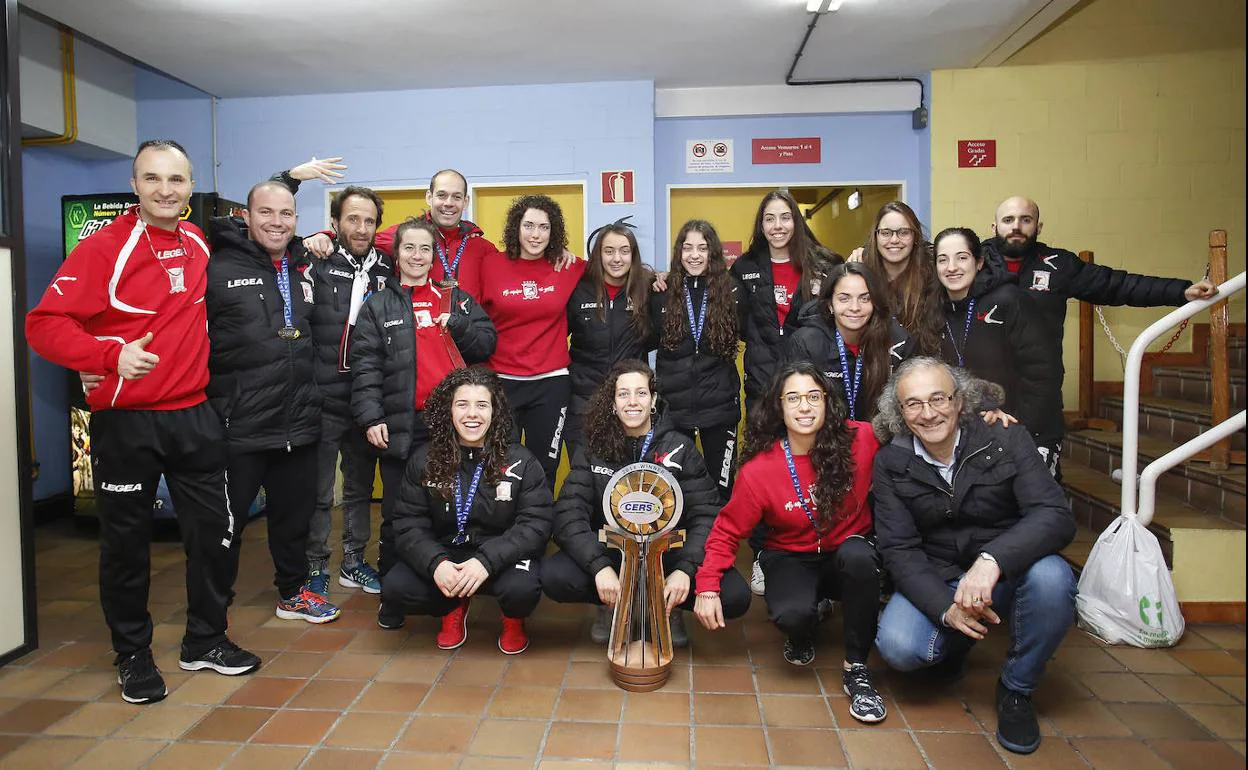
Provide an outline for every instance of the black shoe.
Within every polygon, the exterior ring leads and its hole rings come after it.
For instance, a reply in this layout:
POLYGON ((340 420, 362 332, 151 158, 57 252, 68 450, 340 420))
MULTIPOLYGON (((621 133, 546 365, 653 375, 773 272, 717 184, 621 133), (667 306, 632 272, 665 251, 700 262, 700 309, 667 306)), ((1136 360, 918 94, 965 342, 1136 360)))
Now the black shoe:
POLYGON ((605 644, 609 641, 613 620, 613 608, 605 605, 595 606, 595 618, 590 630, 591 641, 596 644, 605 644))
POLYGON ((806 666, 813 662, 815 655, 813 640, 800 641, 790 638, 786 640, 784 647, 784 657, 786 661, 793 665, 800 666, 806 666))
POLYGON ((1033 704, 1029 695, 1008 689, 999 679, 996 689, 998 720, 997 740, 1003 747, 1012 752, 1022 754, 1030 754, 1037 749, 1041 741, 1040 731, 1033 704))
POLYGON ((883 699, 873 685, 869 669, 864 663, 853 663, 849 669, 843 671, 843 688, 850 701, 850 714, 861 723, 876 723, 885 719, 887 712, 883 699))
POLYGON ((674 648, 686 648, 689 644, 689 636, 683 620, 683 612, 680 608, 675 608, 670 615, 670 624, 672 644, 674 648))
POLYGON ((382 603, 379 608, 377 622, 379 627, 386 630, 396 630, 402 628, 405 624, 406 617, 401 613, 392 611, 386 604, 382 603))
POLYGON ((969 649, 958 651, 952 651, 937 663, 923 670, 924 673, 932 683, 943 686, 951 685, 961 680, 967 672, 968 664, 969 649))
POLYGON ((126 702, 136 704, 153 703, 164 699, 167 694, 167 688, 162 676, 153 659, 150 649, 144 649, 126 656, 118 654, 114 663, 118 669, 118 683, 122 689, 121 696, 126 702))
POLYGON ((260 667, 261 661, 259 657, 239 647, 227 638, 209 650, 199 655, 189 655, 184 647, 179 664, 181 670, 194 671, 209 668, 226 676, 236 676, 251 673, 260 667))

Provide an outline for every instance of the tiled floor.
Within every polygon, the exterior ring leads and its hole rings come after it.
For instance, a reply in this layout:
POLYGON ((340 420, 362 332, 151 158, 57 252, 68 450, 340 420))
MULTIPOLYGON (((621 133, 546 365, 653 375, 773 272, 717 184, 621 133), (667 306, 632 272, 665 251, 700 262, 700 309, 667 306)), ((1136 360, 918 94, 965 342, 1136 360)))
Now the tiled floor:
POLYGON ((1243 768, 1245 764, 1245 635, 1243 627, 1193 626, 1177 649, 1150 651, 1104 647, 1073 631, 1053 661, 1036 699, 1046 737, 1038 753, 1025 758, 1002 751, 994 742, 993 684, 1006 639, 993 637, 973 651, 970 676, 945 692, 874 666, 891 710, 885 723, 868 728, 849 718, 840 680, 838 618, 823 627, 815 666, 797 670, 780 657, 781 640, 757 599, 745 620, 713 635, 692 626, 693 647, 680 655, 669 685, 655 694, 627 694, 611 685, 602 650, 588 642, 589 610, 544 603, 530 624, 533 646, 521 656, 505 657, 496 650, 497 613, 487 598, 474 604, 466 647, 448 655, 433 647, 433 621, 412 622, 400 632, 384 632, 375 627, 375 598, 336 591, 345 611, 338 621, 322 627, 275 619, 262 524, 249 527, 231 635, 265 659, 258 674, 241 678, 178 671, 176 657, 184 616, 181 547, 173 540, 155 545, 152 600, 157 658, 171 691, 164 703, 139 708, 120 701, 97 595, 95 539, 65 523, 39 530, 37 540, 41 649, 0 670, 0 768, 260 768, 388 768, 531 768, 781 766, 876 768, 1243 768))

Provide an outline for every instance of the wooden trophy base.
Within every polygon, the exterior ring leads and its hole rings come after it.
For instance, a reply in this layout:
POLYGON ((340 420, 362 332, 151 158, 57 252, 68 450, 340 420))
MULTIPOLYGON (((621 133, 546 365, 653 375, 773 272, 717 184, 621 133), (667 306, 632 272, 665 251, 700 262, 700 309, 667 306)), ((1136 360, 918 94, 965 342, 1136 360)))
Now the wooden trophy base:
POLYGON ((628 663, 610 660, 610 669, 613 682, 623 690, 635 692, 648 692, 662 688, 670 677, 672 658, 668 656, 661 660, 652 643, 634 640, 616 657, 628 663))

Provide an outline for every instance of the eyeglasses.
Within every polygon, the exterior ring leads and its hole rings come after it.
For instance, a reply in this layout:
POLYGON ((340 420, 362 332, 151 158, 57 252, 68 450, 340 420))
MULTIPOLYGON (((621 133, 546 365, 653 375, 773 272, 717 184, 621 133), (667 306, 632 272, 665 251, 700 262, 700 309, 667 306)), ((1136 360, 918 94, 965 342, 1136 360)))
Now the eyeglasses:
POLYGON ((549 233, 551 229, 551 225, 548 223, 536 223, 528 221, 521 222, 521 227, 524 231, 529 232, 536 230, 543 233, 549 233))
POLYGON ((823 401, 825 397, 825 392, 818 390, 813 390, 806 393, 789 392, 782 395, 781 400, 788 407, 793 408, 798 406, 801 401, 805 400, 807 404, 813 407, 819 406, 823 401))
POLYGON ((940 412, 947 408, 952 402, 957 393, 945 393, 937 392, 931 396, 928 400, 912 399, 907 400, 901 404, 901 408, 904 414, 908 416, 915 416, 921 413, 925 406, 929 406, 935 411, 940 412))
POLYGON ((876 234, 881 238, 887 241, 892 239, 895 236, 902 240, 908 240, 914 237, 915 230, 908 228, 888 229, 890 228, 881 228, 876 230, 876 234))

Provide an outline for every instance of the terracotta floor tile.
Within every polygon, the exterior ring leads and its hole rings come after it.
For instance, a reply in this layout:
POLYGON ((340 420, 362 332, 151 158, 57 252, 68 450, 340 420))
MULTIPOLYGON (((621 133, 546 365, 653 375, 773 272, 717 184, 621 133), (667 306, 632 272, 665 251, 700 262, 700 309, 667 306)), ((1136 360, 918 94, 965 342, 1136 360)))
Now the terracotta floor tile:
POLYGON ((328 655, 321 653, 293 652, 282 652, 270 658, 266 657, 261 670, 265 676, 275 677, 310 678, 317 674, 330 659, 328 655))
POLYGON ((241 748, 241 743, 176 743, 171 745, 155 757, 146 770, 219 770, 226 762, 231 755, 241 748))
POLYGON ((545 746, 542 753, 542 757, 589 759, 611 759, 615 754, 618 725, 580 722, 555 722, 551 723, 545 746))
POLYGON ((426 684, 433 684, 450 661, 446 656, 408 655, 395 655, 375 677, 376 681, 383 682, 400 682, 426 684))
POLYGON ((0 734, 0 758, 11 752, 29 739, 24 735, 8 735, 0 734))
POLYGON ((390 660, 390 655, 359 653, 345 651, 336 654, 332 660, 320 670, 318 677, 325 679, 373 679, 390 660))
POLYGON ((1077 738, 1072 740, 1073 747, 1097 770, 1167 770, 1169 764, 1140 741, 1105 738, 1077 738))
POLYGON ((1241 676, 1206 676, 1205 678, 1214 685, 1231 695, 1242 703, 1245 701, 1245 677, 1241 676))
POLYGON ((1174 770, 1242 770, 1244 766, 1244 758, 1224 743, 1213 741, 1200 741, 1168 739, 1147 740, 1148 746, 1156 753, 1171 764, 1174 770))
POLYGON ((1189 669, 1171 656, 1168 650, 1160 649, 1141 649, 1126 647, 1120 648, 1109 648, 1106 652, 1133 672, 1140 674, 1152 673, 1169 674, 1189 674, 1189 669))
POLYGON ((503 675, 502 684, 505 688, 510 687, 527 687, 531 686, 556 687, 561 685, 568 668, 567 662, 563 661, 532 659, 519 655, 511 664, 503 675))
POLYGON ((183 684, 171 691, 165 702, 177 705, 193 705, 198 704, 215 705, 220 704, 236 691, 247 683, 248 677, 221 676, 210 672, 190 675, 183 684))
POLYGON ((226 699, 225 704, 230 705, 280 708, 305 686, 307 680, 297 679, 274 678, 265 676, 248 677, 245 684, 226 699))
POLYGON ((779 695, 762 695, 761 699, 762 703, 762 717, 764 724, 771 726, 788 727, 813 727, 834 728, 835 723, 826 700, 822 697, 779 695))
POLYGON ((31 698, 39 696, 53 686, 73 673, 67 669, 26 667, 20 668, 0 669, 0 690, 6 697, 31 698))
POLYGON ((621 690, 593 690, 564 688, 556 709, 555 719, 562 721, 601 721, 618 723, 621 718, 625 692, 621 690))
POLYGON ((1197 674, 1217 676, 1243 676, 1245 672, 1244 664, 1225 650, 1218 649, 1214 650, 1173 650, 1169 654, 1183 665, 1197 674))
POLYGON ((261 744, 279 744, 308 746, 318 744, 338 720, 341 715, 339 711, 303 711, 288 709, 277 712, 256 734, 252 741, 261 744))
POLYGON ((487 709, 487 716, 509 718, 533 718, 550 719, 560 692, 557 687, 509 687, 504 685, 496 692, 487 709))
POLYGON ((694 705, 694 723, 698 725, 756 725, 761 724, 761 716, 759 712, 757 698, 752 694, 748 695, 701 693, 695 693, 693 697, 694 705))
POLYGON ((647 693, 627 693, 623 721, 633 723, 655 723, 677 725, 689 724, 691 719, 691 697, 688 693, 678 692, 655 691, 647 693))
POLYGON ((224 765, 223 770, 294 770, 299 767, 308 754, 308 749, 304 748, 254 745, 245 745, 224 765))
POLYGON ((100 702, 85 704, 75 711, 44 730, 45 735, 73 735, 99 737, 110 735, 123 725, 138 715, 143 707, 136 708, 134 705, 122 702, 100 702))
MULTIPOLYGON (((117 676, 115 671, 85 671, 79 673, 71 674, 43 692, 40 697, 46 699, 57 699, 89 701, 119 690, 116 680, 117 676)), ((0 681, 0 690, 4 689, 0 681)))
POLYGON ((754 693, 755 689, 753 670, 747 666, 708 666, 696 665, 692 673, 692 692, 723 693, 754 693))
POLYGON ((761 729, 749 727, 710 727, 696 726, 695 731, 695 748, 698 768, 708 765, 753 764, 767 765, 769 761, 764 735, 761 729))
MULTIPOLYGON (((782 668, 760 668, 755 673, 759 693, 777 694, 821 695, 824 691, 821 686, 819 673, 811 667, 799 667, 788 665, 782 668)), ((840 692, 841 688, 839 672, 836 676, 835 692, 840 692)))
POLYGON ((210 706, 180 706, 164 703, 158 708, 147 708, 115 732, 115 737, 173 740, 178 738, 212 710, 210 706))
POLYGON ((305 634, 290 644, 287 649, 292 651, 307 652, 336 652, 344 648, 355 639, 356 632, 334 628, 318 628, 305 634))
POLYGON ((1134 674, 1125 672, 1108 672, 1106 673, 1087 673, 1082 678, 1082 683, 1102 702, 1160 702, 1164 700, 1163 696, 1134 674))
POLYGON ((106 643, 82 641, 77 641, 63 644, 54 649, 47 652, 33 661, 32 665, 43 667, 48 666, 66 668, 80 668, 107 656, 111 662, 112 653, 111 645, 106 643))
MULTIPOLYGON (((3 731, 7 733, 35 734, 43 732, 48 726, 57 722, 73 712, 83 707, 83 703, 77 701, 33 699, 4 715, 3 731)), ((0 681, 0 687, 4 686, 4 681, 0 681)))
POLYGON ((870 729, 846 729, 842 727, 840 735, 851 766, 855 768, 878 768, 882 770, 906 770, 926 767, 910 734, 905 732, 870 729))
POLYGON ((412 720, 410 724, 394 746, 397 751, 416 751, 443 754, 460 754, 465 753, 478 725, 477 718, 429 716, 422 715, 412 720))
POLYGON ((623 761, 642 762, 667 762, 688 765, 693 738, 689 726, 668 726, 644 724, 624 724, 621 729, 619 749, 619 759, 623 761))
POLYGON ((453 659, 443 672, 439 682, 441 684, 464 686, 496 686, 502 677, 510 659, 500 655, 493 659, 467 658, 453 659))
POLYGON ((185 735, 185 740, 242 742, 247 740, 269 720, 276 712, 270 709, 219 707, 212 711, 185 735))
POLYGON ((1075 647, 1071 648, 1060 648, 1055 656, 1055 663, 1060 665, 1063 670, 1074 672, 1105 671, 1120 671, 1125 667, 1104 649, 1097 647, 1075 647))
POLYGON ((345 748, 377 749, 381 750, 388 749, 409 721, 410 714, 374 713, 347 713, 324 741, 327 746, 345 748))
POLYGON ((0 766, 7 770, 49 770, 66 767, 97 745, 95 740, 89 738, 71 737, 32 737, 0 760, 0 766))
POLYGON ((1001 749, 1001 753, 1008 756, 1010 764, 1017 770, 1071 770, 1085 766, 1071 745, 1060 737, 1044 736, 1039 748, 1031 755, 1017 755, 1001 749))
POLYGON ((482 686, 468 687, 445 685, 434 686, 419 709, 422 714, 468 715, 477 716, 483 712, 493 693, 495 688, 482 686))
POLYGON ((351 707, 352 711, 375 711, 412 713, 416 710, 428 691, 427 687, 421 684, 373 682, 351 707))
POLYGON ((477 731, 469 746, 469 754, 496 757, 536 757, 546 733, 547 721, 486 719, 481 720, 477 731))
POLYGON ((1167 738, 1203 740, 1212 738, 1208 731, 1179 707, 1169 703, 1152 704, 1142 703, 1111 703, 1106 705, 1115 716, 1130 728, 1141 739, 1167 738))
POLYGON ((321 749, 311 756, 300 770, 373 770, 381 765, 384 754, 378 751, 346 750, 342 749, 321 749))
POLYGON ((286 650, 307 631, 306 624, 292 625, 287 625, 285 621, 279 621, 282 625, 274 627, 266 625, 256 629, 250 633, 235 640, 242 647, 258 654, 263 658, 268 656, 261 653, 286 650))
POLYGON ((368 686, 366 682, 355 680, 318 680, 309 682, 288 704, 288 708, 307 709, 344 710, 355 701, 364 687, 368 686))
POLYGON ((1068 736, 1116 737, 1129 737, 1132 731, 1124 724, 1101 702, 1094 700, 1082 700, 1080 701, 1067 701, 1057 706, 1044 710, 1043 715, 1061 733, 1068 736))
POLYGON ((1244 650, 1246 646, 1246 634, 1244 628, 1233 626, 1200 625, 1202 626, 1189 626, 1188 630, 1196 634, 1222 649, 1235 650, 1244 650))
POLYGON ((911 699, 895 699, 891 702, 885 701, 890 710, 898 710, 911 729, 917 731, 968 732, 980 732, 980 728, 960 698, 945 695, 911 699))
POLYGON ((833 730, 793 729, 769 728, 768 735, 771 751, 771 763, 781 765, 800 765, 826 768, 846 766, 847 762, 841 747, 838 732, 833 730))
MULTIPOLYGON (((1173 649, 1183 650, 1196 649, 1215 649, 1219 646, 1197 633, 1184 633, 1179 642, 1173 649)), ((1188 626, 1195 632, 1197 627, 1188 626)))
POLYGON ((533 759, 520 759, 482 756, 470 756, 464 758, 459 765, 459 770, 531 770, 533 763, 533 759))
POLYGON ((1218 705, 1235 705, 1235 699, 1199 676, 1185 675, 1186 676, 1153 674, 1143 676, 1144 681, 1173 703, 1192 703, 1218 705))
POLYGON ((438 755, 421 753, 391 752, 386 757, 380 766, 380 770, 455 770, 460 762, 460 755, 438 755))
POLYGON ((1181 707, 1192 717, 1215 735, 1225 740, 1245 740, 1245 707, 1241 705, 1229 706, 1194 704, 1186 704, 1181 707))
POLYGON ((929 763, 934 770, 987 770, 1007 767, 992 746, 990 738, 982 734, 932 733, 920 733, 915 736, 921 745, 929 763))
MULTIPOLYGON (((603 661, 583 661, 570 663, 564 683, 565 687, 576 688, 617 689, 610 677, 608 662, 603 661)), ((668 685, 673 684, 670 679, 668 685)))

